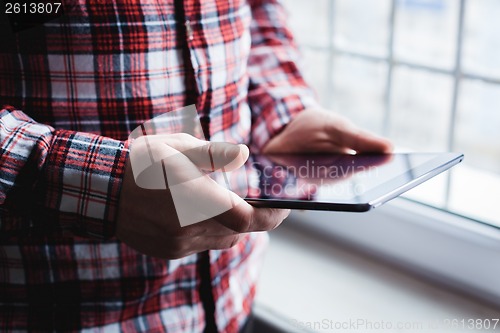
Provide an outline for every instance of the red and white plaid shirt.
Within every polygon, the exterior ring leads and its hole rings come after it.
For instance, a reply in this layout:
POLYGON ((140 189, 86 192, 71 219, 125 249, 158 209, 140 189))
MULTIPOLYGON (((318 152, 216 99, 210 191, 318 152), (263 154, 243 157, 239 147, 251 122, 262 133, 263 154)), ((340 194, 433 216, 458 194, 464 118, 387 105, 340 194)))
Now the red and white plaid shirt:
POLYGON ((230 250, 214 251, 170 261, 144 256, 114 238, 114 225, 128 147, 129 132, 151 118, 194 102, 213 140, 248 144, 260 148, 301 110, 317 103, 296 66, 297 51, 285 22, 284 10, 277 0, 198 0, 170 1, 131 0, 67 0, 63 17, 28 30, 2 35, 0 43, 0 105, 6 105, 0 113, 0 331, 104 330, 132 332, 202 332, 207 323, 214 320, 219 332, 238 332, 250 310, 263 249, 267 239, 265 234, 253 234, 230 250), (203 270, 206 266, 211 276, 211 305, 203 295, 203 270), (215 313, 215 320, 206 316, 211 307, 215 313))

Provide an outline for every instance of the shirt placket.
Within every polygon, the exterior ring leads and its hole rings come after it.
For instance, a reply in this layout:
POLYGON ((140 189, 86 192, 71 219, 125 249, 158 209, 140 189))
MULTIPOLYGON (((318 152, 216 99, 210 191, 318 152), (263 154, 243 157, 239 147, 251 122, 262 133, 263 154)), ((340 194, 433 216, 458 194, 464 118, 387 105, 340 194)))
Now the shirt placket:
POLYGON ((184 47, 183 52, 185 65, 187 98, 187 105, 195 104, 199 114, 204 138, 210 141, 210 96, 208 86, 208 73, 204 73, 202 54, 204 52, 201 38, 203 34, 201 22, 197 22, 200 13, 195 12, 195 8, 201 8, 201 5, 193 1, 176 1, 182 3, 182 9, 179 18, 179 23, 182 22, 183 38, 183 43, 184 47))
MULTIPOLYGON (((197 44, 195 27, 191 18, 196 13, 192 13, 185 8, 194 8, 193 3, 185 0, 175 0, 176 19, 178 24, 179 29, 178 33, 181 34, 183 49, 182 51, 185 65, 186 99, 188 105, 195 104, 199 113, 201 108, 200 121, 205 139, 210 140, 210 131, 209 127, 210 121, 209 109, 203 105, 203 96, 204 92, 202 78, 200 74, 201 68, 196 52, 197 44)), ((217 331, 215 316, 215 303, 212 290, 212 278, 210 270, 210 251, 205 251, 198 254, 197 267, 199 297, 203 306, 205 314, 205 328, 204 332, 213 332, 217 331)))

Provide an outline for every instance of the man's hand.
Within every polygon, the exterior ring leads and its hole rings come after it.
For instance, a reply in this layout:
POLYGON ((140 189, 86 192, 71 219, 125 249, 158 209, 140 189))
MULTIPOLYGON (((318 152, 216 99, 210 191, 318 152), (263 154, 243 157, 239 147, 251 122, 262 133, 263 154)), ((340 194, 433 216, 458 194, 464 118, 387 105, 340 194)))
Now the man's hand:
POLYGON ((247 159, 249 154, 247 146, 222 143, 207 143, 186 134, 174 134, 172 135, 150 136, 145 139, 134 141, 131 156, 146 158, 154 157, 158 161, 162 161, 164 169, 168 169, 169 175, 168 181, 177 183, 185 181, 188 196, 181 198, 191 209, 196 210, 202 199, 204 205, 220 205, 230 197, 236 204, 233 208, 211 219, 184 227, 180 225, 170 190, 149 190, 137 186, 129 160, 127 167, 121 193, 116 235, 120 240, 143 254, 168 259, 178 258, 210 249, 225 249, 234 246, 241 239, 243 234, 250 232, 273 230, 290 214, 288 210, 254 208, 230 191, 220 186, 208 177, 197 177, 194 181, 188 182, 202 169, 209 171, 223 167, 226 172, 239 168, 247 159))
POLYGON ((296 118, 287 125, 283 131, 270 140, 263 150, 264 153, 309 153, 332 152, 345 153, 353 151, 360 152, 380 152, 387 153, 392 151, 392 145, 388 140, 362 130, 357 127, 347 119, 335 113, 323 110, 311 109, 299 113, 296 118))

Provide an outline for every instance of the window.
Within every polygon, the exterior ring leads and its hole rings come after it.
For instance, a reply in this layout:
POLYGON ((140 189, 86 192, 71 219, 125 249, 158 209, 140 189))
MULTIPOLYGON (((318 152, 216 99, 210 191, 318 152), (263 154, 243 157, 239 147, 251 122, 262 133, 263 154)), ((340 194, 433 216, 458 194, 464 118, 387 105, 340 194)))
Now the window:
POLYGON ((495 208, 500 202, 500 36, 500 0, 315 0, 313 6, 310 0, 285 0, 290 16, 290 24, 304 55, 304 72, 309 82, 315 87, 322 104, 348 117, 361 126, 393 139, 399 150, 436 151, 457 151, 465 153, 465 160, 463 164, 407 193, 405 197, 451 212, 500 227, 500 217, 495 208))

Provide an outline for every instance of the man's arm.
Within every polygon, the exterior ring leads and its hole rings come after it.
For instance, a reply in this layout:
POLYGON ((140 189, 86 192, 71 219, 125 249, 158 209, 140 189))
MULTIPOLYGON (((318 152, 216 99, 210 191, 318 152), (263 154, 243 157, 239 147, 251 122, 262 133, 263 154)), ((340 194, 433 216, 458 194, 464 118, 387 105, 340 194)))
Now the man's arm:
POLYGON ((236 195, 205 176, 199 169, 239 168, 248 159, 248 149, 243 146, 215 142, 207 143, 186 134, 152 136, 147 140, 135 140, 130 154, 140 158, 150 158, 151 154, 175 180, 188 177, 185 190, 177 199, 195 209, 200 202, 193 204, 195 200, 204 200, 204 207, 216 207, 231 202, 233 208, 205 221, 183 227, 179 222, 170 190, 151 190, 140 188, 135 182, 129 160, 129 149, 127 143, 92 134, 63 130, 55 130, 49 126, 39 124, 20 111, 12 108, 4 108, 0 113, 0 236, 28 225, 20 225, 18 217, 2 219, 3 213, 9 214, 14 212, 13 205, 25 211, 36 203, 42 209, 33 212, 27 219, 28 224, 46 231, 69 231, 77 235, 104 238, 114 236, 143 254, 169 259, 178 258, 210 249, 224 249, 234 246, 249 232, 273 230, 289 215, 289 210, 254 208, 236 195), (32 201, 26 193, 37 192, 32 201), (197 179, 188 178, 194 174, 201 174, 197 179))
POLYGON ((278 0, 250 0, 253 18, 251 28, 252 46, 249 59, 248 69, 250 78, 249 100, 253 118, 252 141, 254 146, 259 150, 302 110, 318 106, 314 93, 306 83, 297 65, 299 54, 291 33, 286 24, 286 12, 278 0))
MULTIPOLYGON (((106 238, 113 235, 121 184, 128 152, 127 143, 92 134, 66 130, 56 130, 49 126, 37 123, 23 112, 12 107, 5 107, 0 112, 0 208, 8 211, 14 207, 26 215, 34 206, 42 208, 31 212, 26 221, 36 227, 39 222, 50 221, 51 227, 74 232, 80 235, 101 238, 106 238)), ((0 220, 0 233, 26 227, 25 225, 6 223, 7 219, 0 220)))

